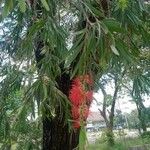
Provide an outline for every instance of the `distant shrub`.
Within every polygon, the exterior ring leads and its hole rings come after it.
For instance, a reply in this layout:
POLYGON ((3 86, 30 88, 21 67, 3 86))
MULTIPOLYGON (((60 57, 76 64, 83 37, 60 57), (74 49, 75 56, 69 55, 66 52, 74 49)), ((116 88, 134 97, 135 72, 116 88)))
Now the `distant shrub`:
POLYGON ((105 129, 102 131, 102 133, 99 140, 96 142, 101 143, 109 143, 110 145, 110 142, 113 146, 114 142, 114 135, 111 131, 110 133, 109 130, 105 129))
POLYGON ((150 139, 150 131, 146 131, 142 133, 141 136, 142 138, 146 138, 150 139))

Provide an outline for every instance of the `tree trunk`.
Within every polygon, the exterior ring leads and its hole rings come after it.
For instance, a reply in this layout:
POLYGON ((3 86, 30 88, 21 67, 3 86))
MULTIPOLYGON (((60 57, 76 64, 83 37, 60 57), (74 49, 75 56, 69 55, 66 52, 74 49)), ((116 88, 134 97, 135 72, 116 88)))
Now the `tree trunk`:
POLYGON ((142 102, 138 103, 140 102, 136 102, 136 104, 138 112, 138 117, 140 121, 141 129, 142 127, 143 132, 147 131, 147 129, 144 115, 143 114, 144 109, 145 111, 145 107, 142 102))
MULTIPOLYGON (((114 145, 114 141, 113 128, 113 117, 115 116, 110 114, 110 116, 111 117, 107 118, 106 111, 106 100, 107 94, 105 90, 104 91, 104 86, 103 88, 101 84, 101 87, 100 87, 104 96, 103 104, 103 108, 102 112, 99 108, 100 113, 104 119, 106 124, 106 135, 108 144, 112 146, 114 145)), ((109 112, 111 113, 113 112, 109 112)), ((113 108, 114 110, 114 107, 113 108)))
MULTIPOLYGON (((58 106, 56 118, 50 119, 46 117, 43 118, 43 150, 70 150, 74 149, 78 146, 79 140, 79 135, 80 129, 76 130, 73 130, 69 131, 69 127, 66 123, 64 115, 61 115, 66 112, 60 112, 60 108, 58 106), (64 117, 61 117, 62 116, 64 117)), ((57 82, 60 90, 66 95, 68 96, 70 87, 70 77, 66 74, 62 74, 62 75, 58 80, 57 82)), ((63 111, 65 111, 64 109, 63 111)))
POLYGON ((108 140, 108 144, 112 146, 114 145, 114 136, 113 131, 114 117, 114 111, 116 102, 117 96, 119 89, 118 81, 117 80, 119 79, 116 79, 115 82, 115 89, 113 97, 112 102, 111 110, 109 116, 109 123, 107 125, 107 135, 106 133, 108 140))
POLYGON ((142 114, 142 110, 138 108, 138 112, 139 116, 138 114, 140 122, 142 130, 143 130, 143 132, 147 131, 145 120, 144 116, 142 114))
POLYGON ((69 132, 69 130, 68 125, 64 125, 64 120, 62 120, 56 116, 55 118, 50 120, 51 119, 45 118, 43 120, 43 150, 71 150, 77 147, 79 142, 79 130, 71 132, 69 132))
MULTIPOLYGON (((56 116, 53 118, 51 118, 45 117, 49 115, 47 114, 46 113, 43 117, 43 150, 71 150, 77 147, 79 142, 79 135, 80 129, 75 131, 72 130, 70 131, 65 119, 65 110, 63 110, 61 109, 61 113, 60 111, 60 107, 63 108, 60 106, 54 109, 56 109, 56 116)), ((64 94, 68 97, 70 88, 70 78, 69 74, 64 73, 59 77, 57 77, 56 81, 58 85, 58 89, 64 94)), ((37 43, 36 47, 35 54, 37 64, 37 68, 38 68, 40 72, 41 65, 40 61, 44 58, 44 55, 41 54, 41 50, 43 46, 43 42, 41 42, 40 39, 37 43)), ((63 69, 63 67, 61 67, 62 71, 63 69)), ((48 111, 47 111, 48 113, 50 112, 48 111)), ((69 107, 68 109, 70 109, 69 107)))
POLYGON ((107 117, 106 112, 106 106, 107 108, 106 103, 107 99, 107 95, 106 91, 105 91, 103 86, 101 85, 100 87, 104 97, 103 105, 103 109, 102 112, 99 108, 99 110, 105 121, 106 125, 106 131, 107 141, 109 145, 113 146, 114 144, 114 136, 113 132, 114 116, 114 111, 117 97, 119 89, 118 80, 118 78, 116 78, 115 81, 115 89, 112 100, 111 109, 109 112, 109 117, 107 117))
POLYGON ((110 146, 113 146, 114 144, 114 138, 113 129, 113 125, 110 121, 106 123, 106 131, 107 141, 110 146))

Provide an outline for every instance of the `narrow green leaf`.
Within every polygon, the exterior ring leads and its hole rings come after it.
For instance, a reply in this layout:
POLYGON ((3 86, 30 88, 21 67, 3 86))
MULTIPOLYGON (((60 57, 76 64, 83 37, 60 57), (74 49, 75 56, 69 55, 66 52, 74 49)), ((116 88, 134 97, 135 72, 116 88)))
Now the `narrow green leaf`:
POLYGON ((82 42, 84 34, 79 34, 81 35, 77 38, 79 39, 77 40, 69 51, 68 54, 65 58, 65 67, 68 67, 74 60, 77 56, 81 50, 83 45, 83 42, 82 42))
POLYGON ((87 140, 85 127, 81 127, 79 138, 79 149, 81 150, 85 149, 85 145, 87 140))
POLYGON ((121 24, 115 20, 113 19, 104 19, 103 22, 106 26, 110 32, 122 32, 120 33, 125 32, 125 30, 122 26, 121 28, 121 24))
POLYGON ((18 5, 20 9, 20 10, 23 14, 26 10, 26 4, 25 0, 18 0, 18 5))
POLYGON ((119 38, 117 41, 116 39, 115 45, 117 49, 118 50, 120 55, 123 59, 123 61, 130 63, 134 61, 135 60, 133 56, 130 52, 130 50, 127 44, 121 40, 119 38))
POLYGON ((86 29, 82 29, 82 30, 75 32, 72 34, 77 35, 84 34, 86 31, 86 29))
POLYGON ((29 29, 28 36, 31 36, 35 35, 35 32, 36 34, 39 30, 40 32, 40 29, 44 26, 44 22, 41 18, 41 20, 39 20, 32 25, 29 29))
POLYGON ((41 0, 41 2, 46 10, 49 11, 50 9, 48 4, 46 0, 41 0))
POLYGON ((96 42, 95 33, 93 30, 93 32, 89 32, 87 42, 86 46, 87 44, 87 49, 86 54, 88 55, 89 52, 87 51, 94 51, 96 48, 97 40, 96 42))
POLYGON ((113 51, 113 53, 119 56, 119 52, 118 51, 114 45, 112 45, 110 46, 112 51, 113 51))
MULTIPOLYGON (((68 57, 67 56, 67 60, 65 64, 65 67, 68 67, 75 59, 81 50, 82 46, 82 42, 80 45, 75 48, 77 49, 72 50, 72 51, 68 57)), ((71 51, 71 50, 70 49, 70 51, 71 51)))
POLYGON ((48 96, 47 91, 47 87, 43 82, 43 99, 46 100, 47 98, 47 94, 48 96))
POLYGON ((102 22, 100 24, 102 28, 102 30, 103 30, 106 35, 109 31, 106 25, 102 22))
POLYGON ((3 18, 7 17, 7 16, 12 9, 13 7, 13 0, 6 0, 2 11, 2 16, 3 18))

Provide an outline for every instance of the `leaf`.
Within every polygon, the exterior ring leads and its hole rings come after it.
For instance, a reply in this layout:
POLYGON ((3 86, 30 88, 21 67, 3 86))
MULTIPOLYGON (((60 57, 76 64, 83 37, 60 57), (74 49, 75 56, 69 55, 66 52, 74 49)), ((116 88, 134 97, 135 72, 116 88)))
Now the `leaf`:
POLYGON ((2 11, 2 16, 3 18, 7 17, 7 16, 12 9, 13 7, 13 0, 6 0, 5 3, 5 4, 2 11))
POLYGON ((90 32, 88 36, 87 42, 86 46, 87 44, 87 50, 86 52, 87 56, 90 51, 94 51, 96 48, 97 40, 96 42, 95 33, 94 32, 90 32), (88 51, 89 51, 89 52, 88 53, 88 51))
POLYGON ((138 1, 140 9, 144 11, 145 10, 144 1, 140 0, 138 1))
POLYGON ((127 16, 132 24, 133 24, 134 27, 138 27, 139 24, 140 26, 142 22, 141 21, 138 16, 137 17, 134 13, 133 14, 130 10, 127 15, 127 16))
POLYGON ((73 35, 77 35, 84 34, 86 32, 86 28, 84 29, 83 29, 79 31, 74 32, 73 35))
POLYGON ((134 61, 135 60, 133 54, 130 53, 130 50, 127 44, 121 40, 119 39, 117 39, 115 43, 115 45, 117 49, 119 52, 120 56, 121 56, 123 61, 126 62, 130 63, 134 61))
POLYGON ((125 32, 125 30, 126 29, 122 28, 120 23, 114 19, 104 19, 103 22, 106 26, 110 32, 122 32, 120 33, 125 32))
POLYGON ((82 126, 80 131, 79 140, 79 149, 83 150, 84 148, 85 150, 85 145, 87 140, 85 127, 83 126, 82 126))
POLYGON ((105 34, 108 34, 109 31, 106 25, 102 22, 100 24, 105 34))
POLYGON ((50 9, 48 4, 46 0, 41 0, 41 2, 46 10, 49 11, 50 11, 50 9))
POLYGON ((26 10, 26 4, 25 0, 18 0, 18 5, 20 9, 20 10, 23 14, 26 10))
POLYGON ((45 84, 43 82, 43 92, 44 96, 43 99, 46 100, 47 98, 47 94, 48 96, 47 92, 47 88, 45 84))
POLYGON ((29 29, 28 33, 30 33, 28 35, 29 37, 32 36, 39 31, 40 31, 40 29, 44 26, 44 22, 41 18, 41 20, 39 20, 32 25, 29 29))
POLYGON ((79 39, 77 40, 69 51, 67 56, 66 59, 65 67, 68 67, 75 59, 77 57, 83 46, 83 43, 81 42, 83 38, 83 35, 80 35, 79 39))
POLYGON ((112 45, 110 46, 112 51, 113 51, 113 53, 119 56, 119 52, 118 51, 114 45, 112 45))

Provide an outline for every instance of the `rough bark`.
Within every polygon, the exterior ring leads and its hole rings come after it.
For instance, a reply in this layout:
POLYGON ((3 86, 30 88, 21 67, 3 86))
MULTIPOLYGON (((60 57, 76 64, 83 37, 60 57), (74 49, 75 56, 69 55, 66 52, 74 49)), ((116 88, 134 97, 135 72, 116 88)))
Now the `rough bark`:
MULTIPOLYGON (((79 130, 73 131, 73 130, 69 132, 69 128, 67 124, 66 123, 64 115, 61 113, 66 113, 64 112, 60 112, 60 108, 58 106, 57 110, 57 114, 55 118, 51 119, 50 119, 46 117, 43 118, 43 150, 71 150, 77 147, 79 142, 79 130)), ((57 80, 59 88, 64 94, 68 95, 69 94, 70 82, 70 77, 66 74, 62 74, 60 78, 57 80)), ((63 111, 65 111, 64 109, 63 111)))
POLYGON ((142 127, 143 132, 147 131, 147 129, 146 125, 145 118, 143 115, 143 111, 145 110, 145 107, 142 102, 139 102, 142 100, 140 100, 136 102, 136 104, 138 112, 138 117, 140 121, 141 129, 142 127))
POLYGON ((71 150, 77 147, 77 146, 79 142, 79 138, 78 140, 79 135, 79 131, 74 131, 69 133, 69 129, 67 124, 66 126, 64 123, 64 120, 61 120, 58 116, 53 119, 44 118, 43 121, 43 150, 71 150))

